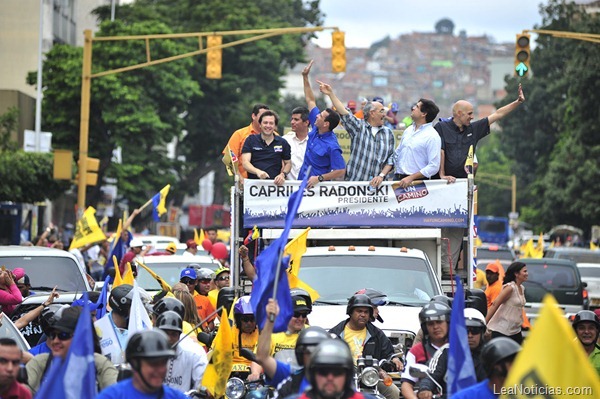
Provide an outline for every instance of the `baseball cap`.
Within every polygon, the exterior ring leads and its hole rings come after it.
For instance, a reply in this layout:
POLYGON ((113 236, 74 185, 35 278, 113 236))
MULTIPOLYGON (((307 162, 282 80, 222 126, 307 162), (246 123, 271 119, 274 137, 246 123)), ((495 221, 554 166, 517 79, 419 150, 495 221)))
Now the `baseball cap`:
POLYGON ((219 276, 221 273, 225 272, 230 273, 230 269, 227 267, 221 266, 214 272, 215 277, 219 276))
POLYGON ((348 100, 347 107, 350 109, 355 109, 357 105, 355 101, 354 100, 350 100, 349 102, 348 100))
POLYGON ((486 267, 485 271, 490 271, 494 273, 499 273, 499 268, 497 263, 495 262, 491 263, 489 263, 486 267))
POLYGON ((17 280, 17 284, 31 285, 30 284, 30 280, 28 275, 24 274, 21 278, 17 280))
POLYGON ((383 98, 379 96, 375 96, 372 101, 374 102, 378 102, 382 104, 384 104, 384 102, 383 98))
POLYGON ((177 246, 175 242, 169 242, 166 247, 166 251, 172 253, 172 254, 176 253, 177 249, 177 246))
POLYGON ((197 274, 195 269, 191 268, 186 268, 182 270, 180 274, 180 280, 186 277, 192 279, 192 280, 196 280, 197 278, 197 274))
POLYGON ((142 240, 137 238, 133 238, 130 242, 129 246, 132 248, 139 247, 145 247, 145 246, 142 241, 142 240))
POLYGON ((310 313, 311 309, 308 305, 305 298, 298 296, 294 296, 293 298, 292 296, 294 308, 294 312, 308 311, 310 313))
POLYGON ((186 245, 188 249, 190 248, 194 248, 194 249, 198 247, 197 243, 192 239, 188 239, 186 242, 186 245))
POLYGON ((397 112, 399 111, 399 107, 397 103, 395 102, 394 101, 391 105, 391 111, 393 112, 397 112))

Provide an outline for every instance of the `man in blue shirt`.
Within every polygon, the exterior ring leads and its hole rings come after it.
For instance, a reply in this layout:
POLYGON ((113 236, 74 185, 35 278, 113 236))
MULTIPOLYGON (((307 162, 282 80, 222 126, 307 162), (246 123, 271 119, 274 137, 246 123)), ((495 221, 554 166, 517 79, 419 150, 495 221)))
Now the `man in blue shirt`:
POLYGON ((274 134, 278 123, 278 116, 274 111, 267 110, 260 115, 259 120, 261 131, 260 135, 249 135, 244 144, 242 151, 242 163, 248 174, 248 179, 273 179, 275 184, 280 186, 284 183, 286 178, 292 167, 291 160, 291 148, 288 142, 280 136, 274 134))
POLYGON ((345 162, 342 156, 342 151, 336 136, 332 131, 339 125, 340 117, 336 112, 329 108, 321 112, 316 105, 315 97, 308 78, 313 62, 312 60, 302 71, 305 97, 309 110, 309 121, 313 128, 309 133, 307 146, 302 167, 299 174, 298 179, 302 180, 306 174, 309 166, 311 167, 310 175, 307 186, 311 187, 323 181, 343 178, 345 171, 345 162))

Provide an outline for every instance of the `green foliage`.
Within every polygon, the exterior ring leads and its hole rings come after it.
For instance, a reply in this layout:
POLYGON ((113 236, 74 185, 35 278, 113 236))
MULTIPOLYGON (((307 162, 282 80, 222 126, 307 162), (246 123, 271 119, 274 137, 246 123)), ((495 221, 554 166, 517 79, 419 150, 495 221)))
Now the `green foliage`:
POLYGON ((4 114, 0 115, 0 151, 14 151, 18 148, 18 144, 11 140, 11 134, 15 132, 17 128, 18 108, 12 107, 4 114))
MULTIPOLYGON (((532 56, 532 78, 522 81, 527 101, 515 114, 502 120, 503 136, 501 147, 505 154, 515 162, 513 170, 518 175, 519 187, 523 187, 519 200, 524 220, 545 231, 555 224, 573 224, 589 232, 591 225, 597 224, 600 216, 600 193, 595 186, 600 176, 600 107, 600 82, 598 68, 600 61, 600 47, 597 43, 539 35, 532 56)), ((588 14, 572 3, 567 4, 558 0, 550 0, 547 4, 540 6, 543 21, 541 29, 585 33, 596 33, 600 31, 600 18, 595 14, 588 14)), ((507 80, 508 97, 503 103, 513 99, 518 81, 512 78, 507 80)))

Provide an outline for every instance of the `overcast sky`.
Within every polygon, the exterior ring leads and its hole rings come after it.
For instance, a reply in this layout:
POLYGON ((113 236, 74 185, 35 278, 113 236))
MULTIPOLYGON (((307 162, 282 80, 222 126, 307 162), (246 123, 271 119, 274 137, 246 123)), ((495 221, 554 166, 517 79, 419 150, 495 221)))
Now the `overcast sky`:
MULTIPOLYGON (((535 24, 542 24, 538 8, 539 3, 546 3, 546 0, 423 0, 417 1, 393 0, 320 0, 320 9, 325 15, 324 26, 336 26, 346 33, 346 47, 366 47, 388 35, 392 38, 396 38, 401 34, 415 32, 433 32, 435 24, 444 17, 450 19, 455 24, 454 35, 465 29, 468 36, 477 36, 485 34, 494 38, 498 42, 514 42, 516 34, 525 29, 533 29, 535 24)), ((331 47, 331 31, 318 32, 317 44, 322 47, 331 47)))

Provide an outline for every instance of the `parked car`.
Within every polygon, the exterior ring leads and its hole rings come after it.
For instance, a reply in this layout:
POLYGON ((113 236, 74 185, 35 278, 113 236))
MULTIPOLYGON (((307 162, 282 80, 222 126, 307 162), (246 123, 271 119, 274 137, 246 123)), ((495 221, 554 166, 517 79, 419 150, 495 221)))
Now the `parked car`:
POLYGON ((565 259, 569 259, 577 263, 595 263, 600 264, 600 250, 593 250, 585 248, 577 247, 555 247, 547 250, 544 256, 547 258, 565 259))
POLYGON ((581 274, 581 278, 583 282, 587 284, 586 288, 588 292, 589 300, 589 305, 591 309, 600 308, 600 264, 596 263, 577 263, 577 266, 581 274))
MULTIPOLYGON (((163 279, 167 283, 172 286, 179 281, 180 271, 192 264, 197 264, 203 268, 208 268, 214 271, 222 265, 210 256, 197 255, 192 257, 177 255, 169 256, 148 256, 144 257, 144 264, 163 279)), ((153 295, 161 289, 159 283, 144 269, 140 267, 138 271, 137 281, 140 287, 144 288, 147 292, 153 295)))
MULTIPOLYGON (((57 249, 35 246, 0 246, 0 264, 5 265, 8 269, 23 268, 30 279, 32 295, 15 308, 11 319, 15 320, 47 300, 51 291, 55 286, 61 298, 55 302, 70 304, 78 294, 92 289, 83 268, 72 254, 67 251, 57 249)), ((21 333, 32 346, 36 344, 42 333, 38 320, 34 320, 21 329, 21 333)))
POLYGON ((578 311, 589 308, 588 295, 584 284, 581 280, 581 275, 577 266, 573 261, 566 259, 542 258, 535 259, 531 258, 523 258, 519 260, 527 265, 529 279, 524 283, 526 300, 525 310, 530 322, 533 324, 540 310, 544 296, 549 293, 552 294, 567 317, 574 316, 578 311))
POLYGON ((499 260, 505 271, 516 258, 515 254, 513 250, 507 246, 504 246, 492 244, 484 244, 477 248, 477 267, 484 271, 487 265, 496 261, 499 260))

